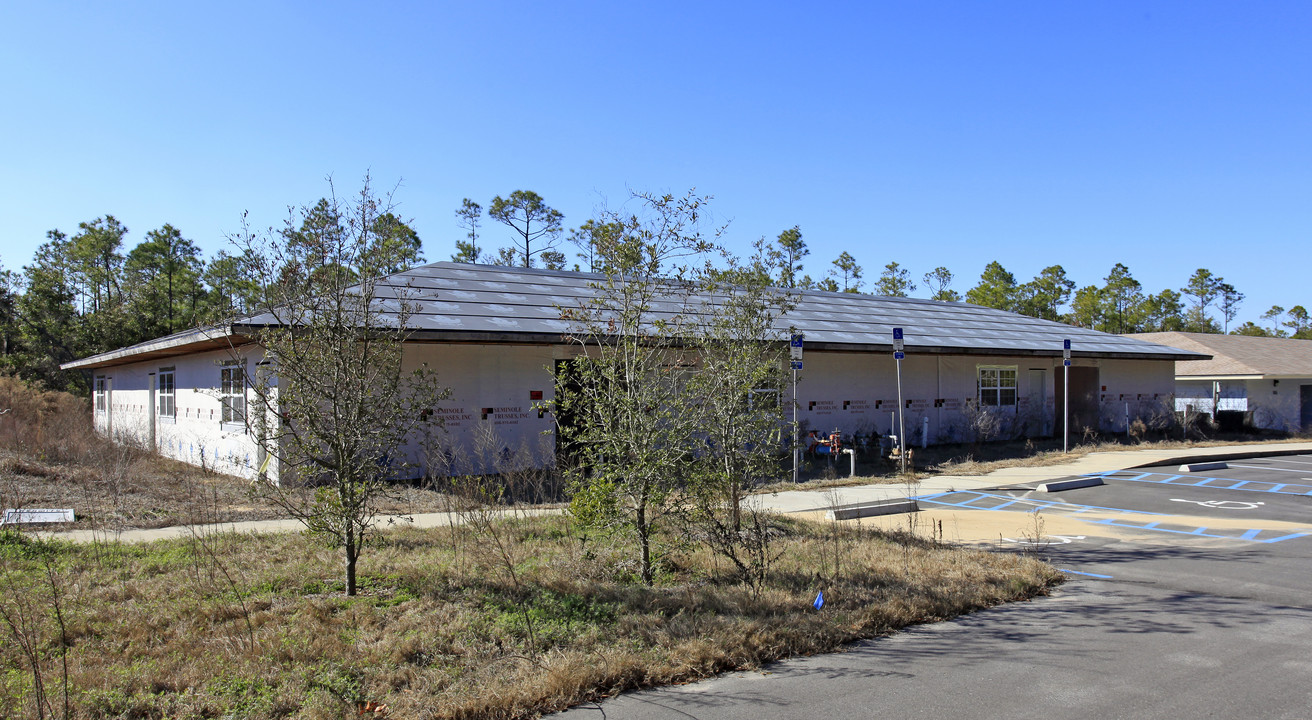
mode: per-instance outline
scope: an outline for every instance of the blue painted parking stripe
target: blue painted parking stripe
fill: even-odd
[[[1085,576],[1103,579],[1113,579],[1113,576],[1101,574],[1077,571],[1061,568],[1058,571],[1069,574]]]
[[[1263,529],[1251,529],[1246,531],[1239,536],[1210,533],[1206,532],[1209,528],[1196,528],[1192,530],[1180,530],[1164,527],[1160,527],[1160,523],[1152,523],[1144,525],[1120,521],[1116,519],[1097,519],[1084,521],[1094,524],[1184,535],[1188,535],[1218,539],[1243,540],[1267,544],[1305,537],[1312,533],[1306,532],[1297,532],[1273,538],[1260,538],[1260,534],[1266,530]]]
[[[1096,511],[1106,511],[1124,514],[1168,517],[1168,514],[1162,513],[1107,507],[1075,504],[1067,502],[1046,500],[1035,498],[1016,498],[1011,496],[991,494],[978,491],[966,490],[916,498],[924,502],[953,507],[964,507],[970,509],[985,511],[994,511],[1015,504],[1034,506],[1040,509],[1053,509],[1070,512],[1075,514]],[[974,505],[972,503],[986,499],[1004,502],[992,506]],[[970,499],[962,501],[954,501],[945,498],[953,495],[973,495]]]
[[[1113,479],[1136,482],[1216,489],[1230,489],[1242,491],[1308,496],[1312,496],[1312,485],[1253,480],[1240,480],[1233,478],[1207,477],[1199,479],[1189,476],[1173,475],[1169,476],[1157,473],[1147,473],[1129,477],[1117,477]],[[1104,473],[1088,474],[1084,477],[1107,477]]]
[[[1260,541],[1261,542],[1271,543],[1308,536],[1310,533],[1293,533],[1291,534],[1276,538]]]
[[[957,507],[966,507],[977,500],[982,499],[977,496],[964,501],[952,502],[930,498],[918,498],[916,499],[935,504]],[[986,508],[975,507],[971,509],[985,510]]]
[[[1110,511],[1125,516],[1152,516],[1163,518],[1144,523],[1117,518],[1082,519],[1092,524],[1219,539],[1241,540],[1267,544],[1309,536],[1312,532],[1296,532],[1273,538],[1262,538],[1261,534],[1268,531],[1260,528],[1244,530],[1240,535],[1209,532],[1207,527],[1195,527],[1191,529],[1179,529],[1164,527],[1174,515],[1125,509],[1083,505],[1059,501],[1052,501],[1035,498],[1020,498],[971,490],[938,493],[917,497],[917,500],[930,504],[984,511],[996,511],[1016,504],[1031,505],[1039,509],[1051,509],[1070,512],[1076,515],[1093,511]],[[1002,501],[993,506],[971,505],[982,500]],[[956,499],[961,496],[967,496],[965,500]]]

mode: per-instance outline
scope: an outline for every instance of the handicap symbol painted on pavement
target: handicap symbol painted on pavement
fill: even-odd
[[[1086,539],[1086,536],[1051,535],[1044,536],[1037,541],[1031,538],[1014,539],[1012,538],[1000,538],[1004,541],[1019,544],[1026,544],[1030,545],[1055,543],[1060,544],[1069,544],[1077,540],[1081,540]]]
[[[1256,509],[1264,504],[1263,502],[1250,502],[1227,500],[1218,500],[1200,501],[1180,499],[1170,499],[1174,502],[1182,502],[1196,504],[1205,507],[1220,509]]]

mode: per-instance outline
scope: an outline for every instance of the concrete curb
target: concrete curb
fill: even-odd
[[[1042,484],[1036,487],[1036,491],[1043,492],[1056,492],[1065,490],[1083,488],[1088,487],[1101,486],[1105,484],[1101,477],[1093,477],[1091,478],[1080,478],[1068,480],[1051,482]]]
[[[1236,457],[1251,458],[1271,457],[1308,454],[1308,450],[1304,449],[1269,450],[1261,450],[1249,452],[1219,452],[1207,453],[1205,449],[1200,449],[1198,452],[1165,458],[1135,465],[1128,466],[1123,469],[1132,469],[1163,465],[1178,465],[1229,460]]]
[[[1216,461],[1214,462],[1201,462],[1179,465],[1178,472],[1195,472],[1228,469],[1228,463],[1224,461]]]
[[[827,511],[825,516],[827,520],[846,520],[919,511],[918,503],[914,498],[905,500],[895,500],[869,503],[837,508]]]

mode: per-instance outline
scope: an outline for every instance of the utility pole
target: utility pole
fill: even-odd
[[[897,376],[898,406],[899,434],[898,433],[899,447],[900,473],[906,474],[906,454],[904,405],[902,389],[901,372],[901,363],[905,356],[904,349],[903,329],[896,326],[893,330],[893,340],[894,356],[896,364]]]
[[[790,340],[790,362],[792,373],[793,410],[792,439],[793,481],[796,485],[799,481],[799,440],[798,435],[799,429],[798,422],[797,381],[798,371],[802,369],[803,333],[793,333]]]
[[[1068,453],[1069,425],[1070,410],[1069,407],[1069,374],[1071,363],[1071,342],[1068,338],[1063,341],[1063,353],[1064,373],[1063,390],[1064,394],[1063,407],[1063,454]]]

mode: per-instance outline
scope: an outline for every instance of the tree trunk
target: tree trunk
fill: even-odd
[[[346,534],[345,551],[345,593],[348,597],[357,595],[356,572],[358,553],[355,542],[354,530],[348,529]]]
[[[650,528],[646,520],[645,505],[640,505],[637,511],[635,528],[638,533],[641,553],[642,581],[649,587],[653,585],[653,576],[651,559],[650,536]]]

